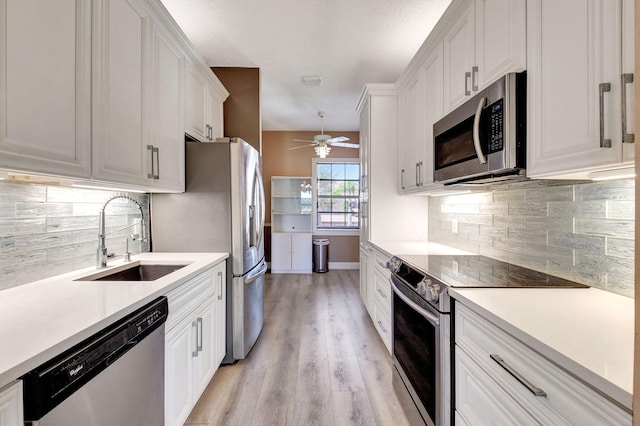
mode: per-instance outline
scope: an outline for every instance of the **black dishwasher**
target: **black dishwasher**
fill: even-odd
[[[160,297],[36,368],[22,377],[24,388],[24,411],[25,425],[51,426],[79,424],[97,426],[125,425],[150,426],[162,425],[164,421],[164,326],[168,313],[167,297]]]

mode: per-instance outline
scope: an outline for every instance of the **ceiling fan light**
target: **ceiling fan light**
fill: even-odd
[[[321,158],[326,158],[329,153],[331,149],[328,145],[325,144],[314,147],[314,149],[317,155]]]

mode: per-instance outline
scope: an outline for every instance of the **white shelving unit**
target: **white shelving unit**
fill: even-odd
[[[271,273],[311,273],[312,267],[312,235],[311,230],[312,194],[311,177],[295,177],[273,176],[271,182],[271,208],[272,240]]]

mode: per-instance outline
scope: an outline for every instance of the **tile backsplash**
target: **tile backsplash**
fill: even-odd
[[[100,190],[94,190],[46,185],[6,182],[0,181],[0,290],[79,269],[95,265],[98,242],[98,212],[112,196],[122,193]],[[106,207],[106,245],[109,251],[119,255],[124,254],[127,236],[141,232],[139,210],[133,202],[123,199],[115,199]],[[143,205],[147,231],[149,228],[149,194],[126,193]],[[149,243],[129,242],[129,248],[132,253],[148,251]]]
[[[616,181],[551,185],[543,182],[532,182],[484,192],[474,191],[470,193],[429,198],[429,240],[495,258],[630,297],[634,296],[634,271],[635,183],[632,179]],[[457,221],[457,232],[452,231]]]

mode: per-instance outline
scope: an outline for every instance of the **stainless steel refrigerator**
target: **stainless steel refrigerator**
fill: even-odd
[[[264,238],[265,200],[261,168],[261,155],[250,145],[240,138],[222,138],[212,143],[187,142],[185,155],[186,167],[186,193],[174,194],[152,194],[151,201],[152,252],[227,252],[231,255],[227,263],[227,331],[225,364],[245,358],[255,343],[262,329],[264,318],[264,277],[267,267],[264,255]]]

